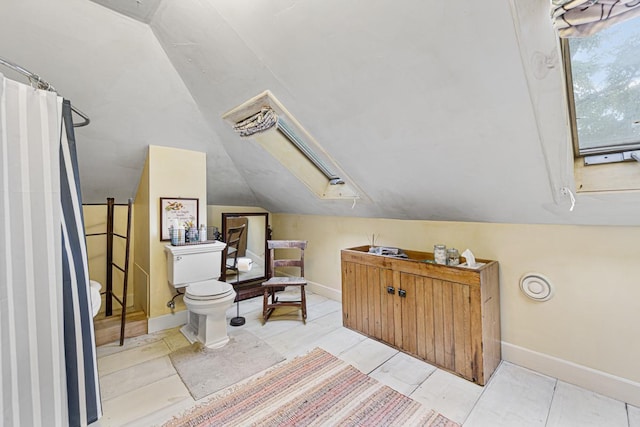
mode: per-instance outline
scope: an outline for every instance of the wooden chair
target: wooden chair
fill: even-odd
[[[307,283],[304,277],[304,252],[307,245],[307,241],[292,240],[268,240],[267,245],[270,256],[270,278],[261,284],[264,289],[263,310],[263,316],[265,323],[276,307],[289,306],[300,307],[302,311],[302,316],[305,323],[307,317],[305,287]],[[299,301],[279,301],[276,292],[288,286],[296,286],[300,287],[301,297]],[[291,248],[299,249],[299,258],[293,259],[276,259],[275,254],[275,249],[293,249]],[[282,267],[298,267],[300,271],[299,276],[276,276],[276,269]],[[271,302],[268,301],[271,294]]]
[[[227,230],[227,238],[226,242],[227,244],[225,262],[225,266],[227,270],[235,271],[236,276],[236,281],[240,280],[239,279],[239,274],[237,266],[238,250],[241,241],[242,235],[245,229],[245,224],[237,227],[232,227]]]

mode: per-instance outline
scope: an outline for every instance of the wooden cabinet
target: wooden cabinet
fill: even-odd
[[[485,384],[500,362],[501,350],[499,303],[499,267],[497,261],[479,260],[485,264],[476,269],[432,264],[433,254],[424,252],[405,251],[409,258],[405,259],[369,254],[367,246],[341,250],[343,322],[344,326],[384,342],[401,350],[481,385]]]

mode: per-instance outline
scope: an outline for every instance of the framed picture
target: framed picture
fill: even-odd
[[[160,198],[160,219],[161,241],[166,241],[170,240],[169,228],[173,220],[177,220],[179,224],[187,228],[193,226],[198,228],[199,220],[199,199],[195,198]]]

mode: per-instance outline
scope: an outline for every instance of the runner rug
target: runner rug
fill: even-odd
[[[231,388],[183,415],[168,422],[165,426],[364,426],[411,426],[452,427],[458,424],[375,380],[321,349],[316,349],[306,355],[275,367],[262,376]]]

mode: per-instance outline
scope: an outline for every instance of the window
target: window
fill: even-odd
[[[576,156],[585,157],[585,165],[614,162],[634,159],[640,161],[640,135],[640,17],[613,26],[592,36],[584,38],[563,39],[564,59],[567,72],[567,83],[573,132],[574,151]]]
[[[318,197],[322,199],[345,199],[352,200],[365,198],[362,192],[320,145],[284,107],[270,91],[266,91],[222,115],[224,120],[229,123],[240,136],[253,139],[302,182]]]

